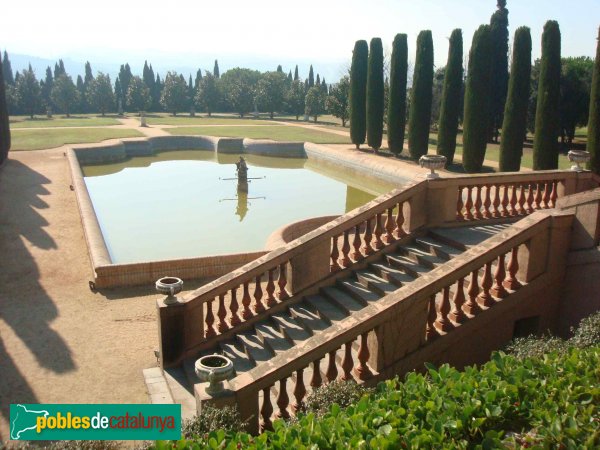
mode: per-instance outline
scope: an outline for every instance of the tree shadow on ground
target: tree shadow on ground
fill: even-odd
[[[37,211],[49,207],[42,197],[49,195],[49,191],[43,186],[51,181],[17,160],[9,160],[0,172],[0,319],[30,351],[41,367],[56,373],[66,373],[76,368],[69,348],[63,338],[49,326],[59,313],[53,299],[49,297],[39,280],[40,274],[38,266],[25,241],[42,250],[52,250],[57,248],[55,241],[43,228],[49,224]],[[11,346],[4,335],[0,340],[0,413],[9,421],[9,403],[36,403],[36,397],[24,374],[19,371],[19,364],[11,354]]]

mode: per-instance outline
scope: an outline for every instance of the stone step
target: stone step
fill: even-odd
[[[305,301],[316,311],[320,318],[326,321],[332,322],[341,320],[347,317],[348,313],[324,296],[318,295],[312,295],[305,298]]]
[[[360,310],[367,305],[367,302],[363,300],[359,301],[349,295],[345,293],[340,289],[334,286],[330,286],[321,288],[320,291],[323,295],[340,307],[347,315]]]
[[[418,263],[402,255],[392,254],[386,254],[385,257],[386,262],[394,268],[399,269],[403,271],[414,278],[418,278],[421,274],[429,272],[430,268],[425,267]]]
[[[302,322],[303,326],[313,332],[320,331],[329,327],[332,323],[327,319],[321,318],[318,313],[306,302],[302,302],[289,307],[290,315],[298,322]]]
[[[425,237],[415,238],[415,245],[417,245],[429,253],[435,255],[440,258],[447,261],[456,256],[460,254],[463,250],[457,248],[446,244],[433,238],[434,237],[426,236]]]
[[[258,323],[255,327],[256,334],[265,347],[270,348],[275,354],[280,353],[290,348],[295,344],[292,340],[287,338],[284,333],[280,332],[276,324],[269,320],[264,322]]]
[[[357,278],[359,283],[366,288],[376,293],[380,296],[384,296],[390,293],[395,291],[398,287],[373,273],[369,271],[356,271],[355,274]]]
[[[350,279],[343,280],[338,280],[336,286],[344,292],[359,302],[370,303],[378,300],[381,296],[365,287],[357,281],[354,281]]]
[[[398,248],[396,253],[401,254],[405,256],[415,262],[427,268],[432,269],[439,265],[444,263],[446,260],[438,257],[426,251],[417,245],[406,245]]]
[[[369,264],[369,267],[372,271],[382,278],[398,287],[401,287],[408,283],[412,282],[416,278],[401,270],[395,268],[388,264],[383,262]]]
[[[219,345],[220,353],[232,360],[235,370],[237,374],[245,372],[255,367],[255,363],[248,356],[242,343],[233,338],[229,340],[220,342]]]
[[[265,347],[260,340],[255,334],[249,332],[247,333],[243,333],[236,335],[236,338],[243,346],[245,353],[254,364],[258,364],[272,358],[275,354],[275,352],[269,348]]]
[[[271,319],[278,328],[280,332],[295,343],[303,341],[309,338],[313,334],[312,330],[306,328],[303,323],[297,321],[286,312],[278,313],[271,316]]]

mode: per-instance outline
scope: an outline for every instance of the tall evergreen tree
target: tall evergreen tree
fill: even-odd
[[[515,33],[508,94],[505,107],[500,150],[499,167],[501,171],[519,171],[523,149],[523,144],[526,136],[527,114],[531,73],[531,58],[532,42],[529,27],[519,27]]]
[[[154,87],[154,91],[152,94],[153,105],[152,106],[153,111],[162,111],[162,105],[161,101],[162,93],[164,85],[161,79],[159,74],[157,72]]]
[[[598,41],[593,73],[590,97],[587,143],[587,151],[591,153],[590,169],[596,174],[600,174],[600,29],[599,27],[598,37]]]
[[[123,93],[120,81],[118,76],[117,76],[115,81],[114,90],[115,102],[116,102],[115,106],[116,110],[120,113],[119,108],[119,103],[121,103],[121,109],[122,107],[123,98],[125,97],[126,93]]]
[[[200,69],[198,69],[196,75],[194,85],[195,90],[197,90],[203,77],[202,76],[202,70]]]
[[[293,80],[295,81],[299,80],[298,65],[295,66],[294,76]]]
[[[412,89],[411,92],[409,122],[409,151],[412,159],[418,160],[420,156],[427,154],[428,150],[430,124],[432,100],[433,74],[433,47],[432,34],[430,30],[424,30],[419,33],[417,40],[417,47]]]
[[[315,83],[314,78],[314,74],[312,65],[311,65],[309,70],[308,85],[309,88],[313,87]]]
[[[281,65],[278,65],[277,68],[277,72],[283,73],[283,70]]]
[[[367,89],[366,111],[367,115],[367,144],[377,152],[381,146],[383,129],[384,99],[383,55],[383,50],[381,38],[371,38],[368,60]]]
[[[91,65],[88,60],[88,62],[85,63],[85,71],[84,82],[86,85],[90,85],[89,84],[93,79],[94,78],[92,70]]]
[[[127,110],[128,104],[127,106],[126,95],[129,88],[129,84],[133,76],[130,67],[128,63],[124,64],[126,65],[121,65],[118,77],[119,77],[121,85],[122,93],[122,105],[124,110]]]
[[[327,94],[328,96],[328,87],[325,79],[324,76],[321,82],[321,88],[326,96]]]
[[[546,170],[558,168],[558,140],[560,124],[559,110],[560,94],[561,52],[561,36],[558,21],[546,21],[542,37],[542,52],[535,122],[535,133],[533,151],[533,170]]]
[[[142,79],[148,88],[150,93],[151,103],[148,109],[153,110],[157,110],[157,105],[160,99],[156,97],[155,90],[156,92],[155,83],[155,77],[153,69],[150,63],[146,76]]]
[[[74,111],[80,113],[85,113],[87,110],[87,94],[83,79],[81,75],[77,76],[76,86],[78,91],[79,97],[79,105]]]
[[[319,86],[320,86],[321,82],[319,73],[318,75],[317,73],[316,81],[316,85]]]
[[[406,91],[407,81],[408,59],[407,34],[397,34],[394,39],[392,47],[392,52],[390,68],[389,94],[389,100],[387,122],[387,134],[388,146],[391,152],[398,155],[402,152],[404,143],[406,120]]]
[[[350,132],[352,144],[355,144],[357,149],[365,142],[366,134],[366,96],[368,63],[368,45],[366,40],[358,40],[355,44],[353,52],[350,79]]]
[[[3,68],[3,76],[6,84],[10,85],[14,85],[15,81],[10,61],[7,53],[5,49],[3,56],[2,66]]]
[[[498,130],[502,123],[502,116],[506,99],[509,75],[508,70],[508,42],[509,38],[508,25],[508,11],[506,8],[506,0],[497,0],[497,11],[491,16],[490,23],[491,50],[492,54],[490,117],[488,128],[488,140],[497,142]]]
[[[220,73],[219,69],[218,60],[215,60],[213,72],[213,76],[217,79],[221,78],[220,77]]]
[[[53,77],[52,70],[49,65],[46,70],[46,74],[41,89],[42,100],[46,108],[51,108],[52,103],[51,100],[51,94],[53,86],[54,79]]]
[[[448,60],[445,72],[440,113],[438,136],[437,154],[446,156],[448,164],[452,164],[455,152],[461,101],[463,77],[463,68],[462,64],[463,56],[463,46],[462,31],[459,29],[454,29],[451,35],[449,45]]]
[[[66,75],[66,72],[63,60],[62,59],[58,59],[60,60],[55,64],[54,73],[54,79],[58,78],[61,75]]]
[[[9,115],[7,107],[6,94],[6,86],[4,78],[5,68],[3,63],[0,59],[0,166],[7,159],[9,150],[11,145],[11,138],[9,120]],[[7,60],[6,51],[5,53],[5,60]]]
[[[294,80],[293,79],[291,69],[288,74],[287,78],[290,83]]]
[[[469,56],[468,74],[467,78],[464,101],[463,144],[463,166],[466,172],[472,173],[481,171],[485,157],[489,116],[490,94],[490,69],[491,56],[490,25],[481,25],[474,34]]]

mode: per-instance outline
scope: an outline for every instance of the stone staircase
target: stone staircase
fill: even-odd
[[[218,353],[226,356],[232,360],[236,376],[245,372],[304,341],[335,323],[407,285],[417,278],[431,271],[460,254],[468,248],[478,244],[506,228],[509,224],[432,229],[387,253],[380,252],[380,256],[363,268],[348,271],[349,276],[337,279],[334,284],[320,288],[318,293],[304,297],[284,310],[270,315],[263,321],[229,339],[217,342],[213,348],[199,355]],[[182,418],[191,418],[195,413],[194,384],[199,382],[194,372],[195,357],[186,359],[180,367],[166,369],[163,373],[164,379],[157,378],[157,368],[147,369],[144,373],[152,403],[182,403]],[[304,371],[305,381],[313,377],[312,369]],[[273,399],[279,394],[274,386],[270,391]],[[351,351],[356,358],[358,346],[355,342]],[[287,388],[290,396],[293,383],[289,383]],[[324,371],[319,378],[326,378]]]

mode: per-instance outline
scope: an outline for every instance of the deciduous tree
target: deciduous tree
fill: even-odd
[[[115,100],[110,76],[99,71],[96,78],[91,81],[88,87],[87,96],[89,104],[98,112],[103,116],[108,112],[113,111],[115,106]]]
[[[40,95],[41,89],[30,63],[28,70],[26,70],[22,73],[15,82],[19,105],[22,110],[32,118],[39,111],[41,104],[41,99]]]
[[[79,93],[71,77],[65,74],[61,74],[58,78],[54,80],[51,95],[52,102],[58,109],[58,111],[64,113],[68,118],[73,109],[76,108],[79,102]]]
[[[326,99],[326,108],[333,116],[342,120],[342,125],[344,128],[349,117],[349,104],[350,82],[350,77],[347,75],[342,77],[338,83],[331,86],[330,92]]]
[[[130,81],[127,96],[127,102],[131,111],[145,111],[149,109],[152,103],[152,100],[150,94],[150,90],[144,82],[139,76],[134,76]]]
[[[324,113],[325,109],[325,96],[322,90],[319,86],[314,86],[309,89],[306,95],[305,106],[305,113],[310,116],[313,116],[314,122],[318,122],[317,121],[318,116]]]
[[[174,116],[176,116],[177,112],[184,111],[187,106],[187,101],[188,86],[183,78],[175,72],[168,72],[165,79],[163,90],[162,89],[161,103],[164,108]]]

